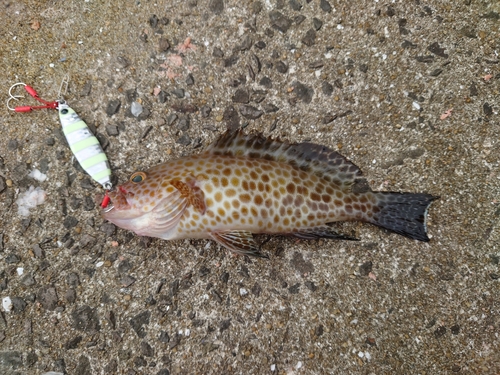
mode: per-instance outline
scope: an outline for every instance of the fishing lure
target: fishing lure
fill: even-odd
[[[111,171],[108,159],[98,140],[92,133],[87,125],[69,105],[62,98],[51,102],[41,99],[36,91],[31,87],[23,83],[15,83],[9,90],[9,98],[7,101],[7,107],[16,112],[29,112],[33,110],[44,109],[57,109],[64,134],[72,152],[83,169],[97,182],[102,185],[104,189],[108,190],[112,188],[111,177]],[[24,96],[12,94],[12,89],[19,85],[23,85],[28,94],[44,105],[38,106],[20,106],[13,108],[9,107],[10,100],[18,100]],[[59,95],[64,84],[68,84],[67,80],[63,80],[59,91]],[[101,205],[104,209],[108,203],[104,200]]]

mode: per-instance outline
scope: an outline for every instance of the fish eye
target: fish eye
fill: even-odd
[[[146,174],[143,172],[136,172],[130,177],[130,181],[134,183],[140,183],[146,179]]]
[[[63,114],[67,114],[69,112],[68,109],[62,109],[61,112]]]

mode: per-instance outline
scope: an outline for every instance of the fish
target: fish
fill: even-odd
[[[329,224],[342,221],[359,221],[373,224],[409,238],[429,242],[426,221],[429,205],[439,197],[424,193],[377,192],[370,189],[359,168],[339,153],[327,147],[309,142],[295,143],[267,138],[259,134],[246,134],[241,130],[226,132],[201,153],[165,162],[147,170],[134,172],[127,181],[106,193],[107,206],[100,209],[102,217],[119,227],[132,231],[141,236],[157,237],[165,240],[192,239],[211,239],[236,254],[261,257],[265,257],[254,238],[254,234],[272,234],[293,236],[300,239],[316,239],[357,240],[352,236],[336,232]]]

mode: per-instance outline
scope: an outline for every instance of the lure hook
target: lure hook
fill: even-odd
[[[7,101],[7,105],[8,109],[17,112],[29,112],[33,110],[40,109],[57,109],[59,103],[56,101],[51,102],[41,99],[38,94],[33,88],[22,82],[18,82],[9,88],[9,98]],[[42,106],[24,106],[12,108],[9,106],[11,99],[18,100],[25,97],[21,95],[13,95],[12,92],[13,88],[20,85],[23,85],[25,89],[28,93],[32,97],[39,102],[45,104]]]
[[[13,84],[9,89],[9,94],[10,98],[24,98],[24,96],[20,95],[14,96],[16,95],[12,95],[12,89],[17,86],[19,85],[23,85],[24,87],[28,86],[26,84],[22,82],[20,82]]]
[[[6,103],[9,110],[14,111],[15,111],[15,108],[11,108],[9,104],[11,100],[19,100],[19,98],[24,98],[24,96],[20,95],[13,95],[12,92],[13,88],[19,85],[27,86],[26,85],[26,84],[22,82],[17,82],[19,83],[16,83],[9,88],[9,93],[8,91],[9,97]]]
[[[7,100],[6,104],[8,109],[12,111],[15,111],[15,108],[10,107],[9,102],[10,104],[10,101],[14,99],[15,100],[20,100],[17,98],[25,98],[22,96],[10,96]]]

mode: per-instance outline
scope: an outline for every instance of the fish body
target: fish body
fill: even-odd
[[[102,216],[120,227],[133,231],[139,235],[155,237],[170,240],[189,238],[206,238],[213,239],[230,250],[241,254],[262,256],[252,235],[262,233],[291,235],[305,239],[321,238],[344,239],[355,239],[338,233],[326,224],[339,221],[362,221],[378,225],[411,238],[428,241],[425,222],[428,205],[436,198],[428,194],[374,192],[368,189],[355,189],[356,182],[363,178],[360,169],[336,152],[325,147],[311,143],[289,144],[253,135],[245,135],[241,132],[227,132],[203,153],[173,160],[133,174],[129,181],[107,193],[112,205],[102,210]]]

